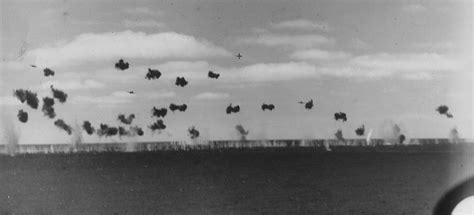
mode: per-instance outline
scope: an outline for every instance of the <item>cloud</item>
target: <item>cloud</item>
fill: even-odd
[[[12,96],[4,96],[0,97],[0,106],[18,106],[23,104],[16,98]]]
[[[51,85],[58,88],[68,91],[68,90],[72,90],[93,89],[97,89],[104,88],[106,85],[98,81],[90,79],[89,79],[81,81],[79,80],[58,81],[49,81],[45,82],[38,87],[36,87],[45,90],[49,90]]]
[[[35,49],[27,52],[28,56],[36,60],[36,64],[40,66],[47,66],[51,67],[58,66],[75,65],[106,60],[113,60],[121,58],[127,58],[161,59],[174,58],[199,59],[213,57],[227,57],[232,56],[230,52],[205,40],[174,32],[168,32],[152,34],[147,34],[142,32],[124,31],[125,32],[100,33],[102,34],[88,33],[79,35],[69,42],[57,43],[52,46]]]
[[[123,91],[116,91],[109,95],[105,96],[92,97],[90,96],[76,96],[71,98],[71,103],[75,104],[90,105],[97,105],[101,107],[112,107],[123,104],[131,103],[135,96]]]
[[[144,94],[143,93],[143,97],[147,98],[148,99],[163,99],[172,98],[176,97],[176,93],[172,91],[162,90],[154,92],[148,92]]]
[[[257,44],[271,47],[278,46],[289,46],[299,48],[311,48],[318,47],[322,45],[329,45],[334,43],[334,39],[325,37],[325,36],[314,34],[292,35],[280,34],[263,34],[256,37],[244,39],[240,42],[253,44]]]
[[[135,7],[133,8],[128,8],[124,9],[124,12],[133,15],[154,15],[152,14],[161,15],[162,13],[163,12],[159,10],[155,11],[152,11],[150,8],[146,7]]]
[[[221,93],[209,92],[205,92],[194,96],[193,99],[200,100],[213,100],[222,99],[230,97],[230,95],[226,93]]]
[[[277,23],[274,23],[270,26],[276,29],[281,29],[300,30],[304,30],[308,31],[317,30],[327,31],[329,29],[329,25],[327,23],[321,22],[317,22],[304,19],[299,19],[295,20],[290,20]]]
[[[351,56],[349,53],[343,52],[333,52],[317,49],[310,49],[308,50],[302,50],[294,52],[290,55],[290,58],[300,60],[336,60],[349,58]]]
[[[122,21],[122,23],[123,25],[128,28],[165,28],[166,26],[167,25],[161,22],[158,22],[152,19],[142,20],[134,20],[126,19]]]
[[[407,4],[409,5],[404,5],[402,8],[402,9],[404,12],[415,13],[423,12],[427,10],[428,9],[424,6],[420,4]]]

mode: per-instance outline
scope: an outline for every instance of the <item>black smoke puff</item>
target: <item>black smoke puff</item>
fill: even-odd
[[[194,139],[198,138],[200,134],[198,130],[193,126],[189,128],[188,131],[190,138],[194,140]]]
[[[268,110],[272,111],[275,107],[274,104],[264,104],[266,103],[262,104],[261,108],[263,111]]]
[[[25,110],[24,112],[21,108],[21,110],[19,110],[17,116],[20,122],[26,123],[28,120],[28,114]]]
[[[131,114],[127,117],[123,114],[119,114],[118,116],[118,120],[123,123],[128,125],[132,123],[133,119],[135,118],[135,114]]]
[[[185,79],[184,77],[177,77],[176,80],[175,84],[178,86],[179,86],[183,87],[187,85],[188,83]]]
[[[234,113],[238,113],[240,111],[240,107],[239,105],[233,106],[232,107],[232,102],[226,109],[226,113],[229,114]]]
[[[187,107],[187,105],[185,104],[179,105],[172,103],[171,103],[169,107],[169,109],[173,112],[177,110],[180,110],[178,111],[182,112],[186,111]]]
[[[43,99],[42,113],[43,112],[45,116],[47,116],[52,119],[53,118],[56,116],[55,110],[53,106],[54,104],[54,100],[53,98],[45,97]]]
[[[82,127],[86,132],[88,135],[92,135],[95,131],[95,129],[89,121],[84,121]]]
[[[339,113],[335,113],[334,116],[334,117],[336,121],[341,120],[344,122],[348,121],[347,120],[347,118],[346,113],[342,112],[337,112]]]
[[[53,97],[57,99],[62,103],[66,102],[68,96],[65,92],[58,89],[55,89],[52,84],[50,87],[53,93]]]
[[[55,126],[58,126],[56,127],[60,128],[68,133],[69,136],[70,134],[71,136],[72,132],[71,126],[70,126],[63,121],[65,120],[59,119],[54,122]]]
[[[355,132],[357,136],[363,136],[365,132],[365,127],[363,124],[362,126],[356,129]]]
[[[209,71],[208,73],[208,77],[212,79],[218,79],[220,75],[220,74],[212,72],[214,71]]]
[[[156,107],[153,107],[152,112],[152,116],[154,116],[160,118],[160,117],[163,118],[167,115],[167,109],[165,108],[161,108],[157,109]]]
[[[28,90],[18,89],[14,91],[14,96],[18,98],[22,104],[23,103],[26,101],[27,105],[29,105],[31,108],[36,109],[38,108],[39,100],[36,93],[34,93]]]
[[[160,131],[166,129],[166,125],[164,124],[163,120],[159,119],[158,120],[148,127],[153,131],[157,130]]]
[[[125,60],[121,59],[116,63],[115,62],[115,67],[116,69],[125,70],[129,68],[129,63],[124,61]]]
[[[50,76],[54,76],[55,74],[55,72],[49,68],[46,68],[42,71],[44,72],[44,76],[46,77]]]
[[[149,80],[154,79],[159,79],[161,76],[161,72],[158,70],[153,70],[149,68],[145,78]]]

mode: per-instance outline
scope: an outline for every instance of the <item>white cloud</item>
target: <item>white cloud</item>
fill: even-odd
[[[92,97],[90,96],[75,96],[71,98],[71,103],[75,104],[90,105],[97,105],[101,107],[112,107],[123,104],[131,103],[135,97],[135,95],[129,93],[124,91],[116,91],[109,95],[105,96]]]
[[[143,94],[143,97],[147,99],[163,99],[172,98],[176,97],[176,93],[172,91],[164,90],[159,90],[161,91],[152,92]]]
[[[314,30],[320,30],[327,31],[329,28],[328,24],[323,22],[317,22],[304,19],[299,19],[295,20],[290,20],[277,23],[274,23],[270,26],[276,29],[290,29],[305,30],[309,31]]]
[[[122,23],[125,27],[132,28],[163,28],[167,25],[161,22],[158,22],[152,19],[142,20],[134,20],[126,19],[122,21]]]
[[[299,60],[334,60],[345,59],[351,56],[351,55],[345,52],[333,52],[324,50],[316,49],[311,49],[307,50],[302,50],[293,52],[290,56],[291,58]]]
[[[161,15],[162,13],[162,11],[158,10],[156,11],[152,11],[150,8],[146,7],[135,7],[133,8],[128,8],[124,9],[124,13],[125,12],[129,14],[136,15],[154,15],[152,14]]]
[[[16,98],[12,96],[4,96],[0,97],[0,106],[15,106],[22,105],[22,103]]]
[[[420,4],[407,4],[409,5],[404,5],[402,8],[403,11],[411,13],[417,13],[426,11],[427,9],[426,7]]]
[[[241,42],[254,44],[258,44],[272,47],[273,46],[290,46],[298,48],[312,48],[317,47],[322,45],[333,44],[334,42],[333,38],[328,38],[324,36],[316,34],[290,35],[281,34],[264,34],[259,36],[242,40]]]
[[[227,93],[223,93],[207,92],[203,92],[205,93],[201,93],[193,97],[193,99],[200,100],[213,100],[222,99],[230,97],[231,96]]]
[[[49,81],[45,82],[39,87],[38,88],[45,90],[49,90],[51,85],[52,85],[56,88],[63,90],[72,90],[91,89],[95,89],[104,88],[105,86],[106,85],[98,81],[90,79],[89,79],[81,81],[79,80],[53,81]]]
[[[36,60],[36,65],[49,67],[70,65],[122,58],[141,58],[152,59],[175,58],[197,58],[220,57],[231,56],[230,52],[205,40],[199,40],[191,36],[186,35],[173,32],[169,32],[153,34],[148,34],[141,32],[123,31],[125,32],[107,33],[98,34],[90,33],[82,34],[78,36],[71,41],[64,43],[58,43],[52,46],[35,49],[27,52],[27,55]]]

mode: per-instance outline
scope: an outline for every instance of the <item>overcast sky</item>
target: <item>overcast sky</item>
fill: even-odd
[[[85,142],[109,141],[187,140],[187,128],[193,125],[200,131],[203,139],[238,139],[235,125],[241,124],[250,131],[248,139],[278,138],[333,138],[337,129],[342,129],[345,138],[356,138],[354,130],[361,125],[374,130],[374,137],[380,137],[387,122],[392,121],[400,125],[407,137],[448,137],[449,131],[456,126],[462,137],[471,138],[473,134],[472,1],[281,1],[275,0],[241,1],[194,0],[188,1],[19,1],[2,0],[1,5],[1,53],[0,90],[2,121],[12,121],[21,133],[20,143],[52,143],[69,142],[71,137],[53,125],[54,121],[44,116],[40,109],[34,110],[16,100],[12,93],[14,89],[29,89],[38,93],[40,98],[50,95],[49,86],[53,85],[69,94],[66,104],[55,103],[57,116],[73,126],[89,119],[96,128],[101,123],[118,126],[117,115],[134,113],[137,117],[133,124],[145,128],[145,137],[100,139],[83,133]],[[151,107],[167,107],[172,103],[189,105],[186,112],[169,113],[164,119],[167,129],[161,134],[151,132],[147,127],[155,120],[151,118]],[[161,70],[163,76],[158,80],[148,80],[144,78],[148,68]],[[449,119],[435,111],[436,107],[443,104],[448,105],[454,117]],[[130,63],[130,69],[122,71],[116,70],[113,65],[121,58]],[[241,113],[228,115],[224,111],[229,103],[241,106]],[[21,124],[16,117],[19,108],[29,112],[29,121]],[[184,88],[173,85],[177,76],[184,76],[190,83]],[[340,111],[347,113],[348,122],[334,121],[333,114]],[[315,107],[309,111],[297,102],[314,99]],[[263,112],[260,107],[263,102],[275,104],[276,110]],[[55,77],[44,77],[42,70],[45,66],[56,71]],[[206,78],[209,70],[222,74],[218,80]],[[240,60],[234,56],[240,52],[243,56]],[[128,94],[133,89],[134,95]]]

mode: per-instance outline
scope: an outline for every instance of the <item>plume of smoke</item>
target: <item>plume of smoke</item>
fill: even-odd
[[[341,129],[338,129],[335,134],[334,134],[337,139],[338,140],[344,142],[345,140],[343,136],[342,131]]]
[[[275,105],[273,104],[267,104],[263,103],[261,107],[261,108],[263,111],[268,110],[272,111],[275,107]]]
[[[135,136],[133,135],[143,136],[144,134],[144,133],[143,129],[137,126],[132,126],[131,128],[130,126],[130,131],[131,135]]]
[[[438,112],[440,113],[438,114],[445,115],[449,118],[452,118],[453,116],[452,114],[447,111],[449,111],[449,107],[445,105],[441,105],[435,110]]]
[[[95,131],[95,129],[89,121],[84,121],[82,127],[86,132],[88,135],[92,135]]]
[[[160,118],[160,117],[163,118],[165,117],[167,113],[167,109],[165,108],[159,108],[159,109],[155,107],[153,107],[152,112],[152,116],[154,116]]]
[[[347,118],[346,113],[342,112],[337,112],[339,113],[335,113],[334,116],[334,117],[336,121],[341,120],[344,122],[348,121],[347,120]]]
[[[449,134],[449,138],[450,142],[456,144],[461,142],[461,141],[458,131],[456,127],[455,127],[451,129]]]
[[[55,74],[55,72],[49,68],[46,68],[42,71],[44,72],[44,76],[46,77],[50,76],[54,76]]]
[[[132,123],[132,122],[135,117],[135,115],[134,114],[130,114],[127,118],[124,114],[119,114],[118,116],[118,120],[123,123],[128,125]]]
[[[116,63],[115,62],[115,67],[116,69],[125,70],[129,68],[129,63],[124,61],[125,60],[121,59]]]
[[[59,128],[60,128],[68,133],[68,135],[71,135],[72,134],[72,130],[71,126],[70,126],[63,121],[65,120],[59,119],[55,121],[54,124],[56,126]]]
[[[365,126],[363,125],[361,126],[355,130],[356,135],[359,136],[363,136],[365,132]]]
[[[188,84],[188,80],[187,82],[184,77],[177,77],[175,84],[178,86],[184,87],[185,86]]]
[[[232,102],[226,109],[226,113],[229,114],[234,113],[238,113],[240,111],[240,107],[239,105],[233,106],[232,107]]]
[[[19,121],[23,123],[26,123],[28,120],[28,114],[25,110],[24,112],[21,108],[21,110],[19,110],[17,116]]]
[[[218,79],[220,75],[219,73],[214,73],[213,71],[209,71],[208,73],[208,77],[212,79]]]
[[[55,89],[52,84],[50,87],[53,93],[53,97],[57,99],[62,103],[66,102],[68,95],[64,92],[58,89]]]
[[[397,124],[392,121],[386,121],[382,127],[382,134],[384,138],[386,143],[393,144],[403,144],[401,143],[405,140],[405,136],[401,133],[401,129],[398,124]]]
[[[76,122],[74,125],[74,129],[72,130],[73,134],[71,143],[72,143],[73,148],[74,152],[76,152],[78,147],[82,142],[82,130],[80,125]]]
[[[165,129],[166,129],[166,125],[163,122],[163,120],[159,119],[151,125],[148,127],[153,131],[159,130],[158,131],[160,132]]]
[[[367,140],[367,145],[371,145],[371,139],[373,130],[371,129],[370,129],[367,135],[366,142]]]
[[[118,132],[119,136],[131,136],[131,133],[128,131],[123,127],[119,126],[118,128]]]
[[[36,93],[34,93],[28,90],[18,89],[14,91],[14,96],[19,99],[21,103],[24,103],[26,100],[26,102],[31,108],[36,109],[38,108],[39,100]]]
[[[54,100],[53,98],[45,97],[43,99],[42,113],[43,112],[45,116],[47,116],[52,119],[53,118],[57,115],[56,114],[53,106],[54,104]]]
[[[2,125],[3,135],[5,139],[5,141],[1,140],[5,145],[7,153],[11,156],[13,156],[16,154],[19,142],[20,137],[19,133],[15,127],[13,122],[9,116],[5,115],[6,116],[2,116],[2,121],[1,119]]]
[[[150,68],[149,68],[145,78],[149,80],[154,79],[159,79],[161,75],[161,72],[158,70],[153,70]]]
[[[239,124],[235,126],[237,132],[239,136],[241,141],[246,141],[246,136],[248,135],[249,131],[244,129],[245,128],[241,125]]]
[[[105,136],[106,137],[117,135],[117,134],[119,130],[118,128],[109,126],[109,125],[101,123],[99,129],[98,128],[96,134],[100,136],[99,137]]]
[[[169,107],[169,108],[173,113],[176,110],[180,110],[178,111],[182,112],[186,111],[187,107],[187,105],[185,104],[179,105],[172,103],[171,103]]]

